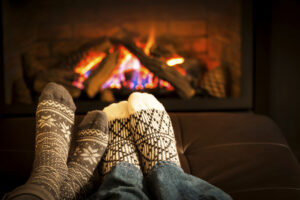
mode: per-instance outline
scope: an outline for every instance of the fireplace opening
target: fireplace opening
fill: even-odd
[[[5,98],[6,105],[34,105],[41,91],[46,84],[51,81],[59,83],[66,87],[77,102],[87,105],[88,109],[96,102],[105,104],[126,99],[131,92],[138,91],[151,93],[170,105],[171,110],[190,110],[220,108],[227,104],[232,105],[241,99],[248,98],[247,103],[237,104],[237,108],[244,107],[249,107],[249,81],[252,75],[246,65],[245,49],[251,52],[251,45],[244,39],[245,15],[243,1],[199,1],[191,0],[183,2],[165,1],[155,1],[151,2],[132,0],[127,2],[119,1],[112,2],[91,0],[83,2],[75,1],[10,1],[6,0],[2,2],[3,16],[4,72]],[[183,102],[193,104],[183,106]]]

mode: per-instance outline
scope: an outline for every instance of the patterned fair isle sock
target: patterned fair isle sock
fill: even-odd
[[[179,159],[176,147],[176,142],[171,121],[169,116],[165,110],[163,106],[153,95],[145,93],[140,93],[136,92],[131,94],[128,101],[129,106],[129,110],[131,122],[131,130],[134,134],[135,143],[139,151],[143,169],[144,174],[148,174],[155,165],[160,161],[169,161],[175,164],[180,167]]]
[[[132,135],[130,131],[130,122],[128,110],[128,101],[123,101],[121,102],[112,104],[103,110],[106,114],[108,119],[109,133],[108,145],[105,153],[103,157],[102,170],[103,175],[107,174],[111,169],[112,167],[121,162],[127,162],[134,165],[140,169],[139,163],[138,156],[135,145],[133,141]]]
[[[61,194],[60,199],[67,199],[84,198],[91,183],[91,179],[93,174],[106,148],[108,140],[108,124],[106,116],[104,112],[100,111],[90,111],[84,118],[79,127],[78,133],[75,137],[75,142],[74,149],[69,157],[68,166],[69,171],[67,179],[63,183],[61,187]]]
[[[68,172],[67,164],[67,160],[70,142],[71,129],[73,128],[75,106],[71,96],[65,88],[55,83],[49,83],[44,89],[39,99],[39,103],[37,107],[36,116],[36,127],[35,150],[35,157],[32,172],[30,177],[26,184],[16,189],[8,195],[8,199],[28,193],[35,195],[42,199],[59,199],[59,195],[60,187]]]

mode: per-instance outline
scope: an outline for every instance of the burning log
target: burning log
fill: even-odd
[[[104,59],[98,67],[94,70],[86,81],[85,84],[86,91],[89,97],[92,98],[99,92],[102,85],[107,81],[114,69],[117,64],[118,60],[118,52],[114,52],[105,57]]]
[[[56,82],[63,85],[68,89],[72,96],[72,97],[76,98],[80,96],[81,92],[79,88],[74,87],[73,82],[82,74],[74,73],[74,67],[84,58],[91,52],[95,54],[98,53],[107,52],[112,46],[111,42],[105,37],[90,42],[81,47],[63,60],[50,68],[43,65],[39,62],[35,55],[30,52],[26,52],[23,56],[23,63],[24,77],[26,82],[35,92],[40,93],[44,87],[48,82]]]
[[[53,69],[48,70],[40,71],[35,78],[33,87],[35,91],[40,93],[48,82],[55,82],[64,85],[71,95],[75,98],[79,97],[81,93],[81,90],[77,88],[72,85],[72,81],[76,79],[78,75],[73,72],[74,71],[53,68]]]
[[[48,69],[39,62],[34,56],[29,53],[25,53],[23,57],[24,66],[24,77],[26,82],[35,92],[40,93],[48,82],[56,82],[64,85],[68,89],[72,96],[73,97],[79,97],[81,92],[80,90],[72,86],[72,81],[76,79],[78,75],[77,75],[73,72],[67,69],[63,68],[54,68]]]
[[[109,50],[110,47],[111,49],[111,44],[109,40],[106,38],[99,38],[101,39],[94,40],[80,47],[80,49],[72,53],[71,55],[64,59],[59,64],[55,66],[57,68],[61,68],[66,69],[73,70],[76,65],[82,60],[86,57],[89,52],[105,52]]]
[[[110,89],[106,89],[102,91],[101,94],[101,101],[106,102],[114,102],[115,100],[115,98],[113,93]]]
[[[15,80],[13,84],[13,97],[14,103],[29,104],[33,103],[32,102],[32,98],[29,90],[23,78],[21,77]]]
[[[163,45],[155,44],[151,47],[150,52],[150,54],[155,57],[170,57],[175,54],[176,54],[176,52],[173,46],[171,45]]]
[[[153,73],[159,77],[171,83],[181,97],[185,99],[189,99],[193,97],[194,96],[196,92],[194,88],[192,88],[187,78],[183,76],[174,68],[169,66],[165,63],[158,59],[147,56],[143,51],[143,50],[137,47],[133,40],[127,37],[115,37],[110,39],[113,43],[120,44],[124,46],[133,54],[140,60],[141,64],[142,64],[146,67]]]

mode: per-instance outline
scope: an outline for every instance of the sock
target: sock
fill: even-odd
[[[108,120],[109,131],[108,144],[106,151],[103,157],[102,170],[103,175],[107,174],[111,169],[114,166],[121,162],[127,162],[134,165],[140,169],[137,151],[135,145],[133,141],[132,133],[130,131],[130,122],[128,110],[128,101],[123,101],[121,102],[112,104],[102,110],[106,113]]]
[[[80,125],[79,125],[77,134],[74,139],[75,143],[74,145],[74,149],[69,157],[68,166],[68,178],[62,183],[61,190],[60,199],[73,199],[84,198],[87,194],[90,187],[92,177],[97,166],[106,148],[108,140],[108,124],[106,116],[104,112],[95,110],[88,113],[84,118]]]
[[[39,99],[39,103],[37,107],[36,116],[35,156],[35,158],[31,175],[26,184],[16,189],[10,193],[8,199],[25,194],[31,194],[43,199],[59,199],[59,195],[60,187],[68,172],[67,164],[67,160],[70,142],[70,137],[74,122],[74,116],[75,106],[71,96],[65,88],[60,85],[53,83],[48,83],[44,89]]]
[[[135,92],[130,95],[128,102],[130,116],[131,122],[131,129],[134,134],[134,139],[140,155],[141,161],[141,165],[145,174],[148,174],[155,165],[160,161],[169,161],[175,164],[180,167],[180,164],[176,146],[176,142],[171,121],[169,116],[165,110],[163,106],[153,95],[145,93],[141,93]]]

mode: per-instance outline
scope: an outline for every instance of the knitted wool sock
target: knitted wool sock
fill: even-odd
[[[106,113],[108,120],[109,132],[108,145],[105,153],[103,157],[102,170],[103,175],[107,174],[111,169],[112,167],[121,162],[127,162],[132,164],[139,168],[139,163],[138,156],[135,145],[133,141],[132,135],[130,131],[129,115],[128,110],[128,101],[123,101],[121,102],[112,104],[102,110]]]
[[[61,187],[61,193],[60,199],[69,199],[82,198],[86,195],[90,183],[91,185],[91,179],[94,172],[106,148],[108,140],[108,124],[106,116],[104,112],[100,111],[90,111],[84,118],[79,127],[78,133],[75,137],[75,145],[73,150],[69,157],[68,166],[69,171],[68,174],[68,178],[64,182]]]
[[[67,166],[67,160],[70,142],[71,129],[72,129],[74,122],[74,116],[75,106],[71,96],[66,89],[59,85],[54,83],[48,83],[44,89],[39,99],[39,103],[37,107],[36,116],[36,127],[35,150],[35,157],[32,172],[30,177],[26,184],[16,189],[8,195],[8,199],[21,195],[21,196],[27,193],[35,195],[42,199],[59,199],[59,193],[61,184],[66,177],[68,171]]]
[[[171,121],[168,115],[163,106],[153,95],[145,93],[138,93],[136,92],[131,94],[128,101],[129,106],[129,110],[131,122],[131,129],[134,134],[135,143],[136,143],[140,156],[144,173],[148,174],[153,167],[160,161],[170,161],[174,163],[180,167],[179,159],[176,147],[176,143],[172,125]]]

